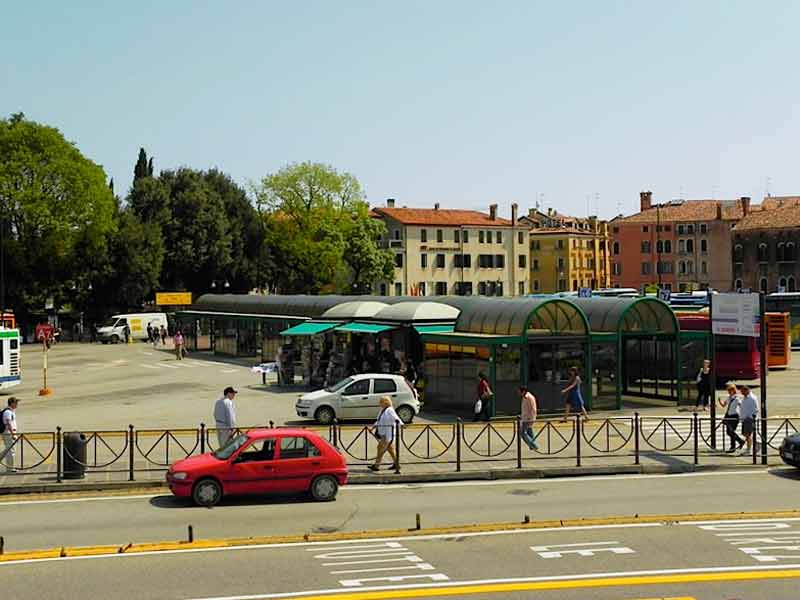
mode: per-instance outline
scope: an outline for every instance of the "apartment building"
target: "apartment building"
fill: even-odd
[[[517,204],[511,205],[511,220],[498,217],[496,204],[490,205],[488,213],[470,210],[442,209],[438,203],[432,208],[418,208],[396,207],[394,199],[388,199],[385,207],[374,207],[371,214],[385,223],[389,238],[380,240],[381,245],[394,251],[395,275],[393,281],[378,281],[373,288],[379,295],[412,296],[456,295],[512,296],[525,294],[529,288],[528,248],[528,227],[517,224]]]
[[[563,215],[550,208],[546,213],[533,208],[518,221],[529,228],[530,268],[530,293],[552,293],[560,291],[576,291],[583,287],[597,289],[610,286],[610,256],[608,223],[593,216],[585,219]]]
[[[733,229],[732,251],[733,267],[733,288],[738,290],[744,288],[769,293],[778,291],[795,292],[800,281],[800,262],[798,262],[798,248],[800,248],[800,197],[789,202],[769,197],[762,202],[761,210],[756,210],[742,218]]]
[[[750,213],[750,198],[744,197],[734,200],[678,200],[653,205],[651,191],[640,193],[640,212],[627,217],[617,217],[611,221],[611,278],[614,286],[640,289],[653,285],[676,291],[691,291],[712,288],[722,291],[732,290],[732,270],[731,249],[732,229],[740,219]]]

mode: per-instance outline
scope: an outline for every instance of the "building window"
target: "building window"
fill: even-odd
[[[795,248],[795,244],[792,242],[788,242],[785,247],[785,254],[784,261],[794,262],[796,259]]]
[[[736,279],[734,283],[734,289],[737,291],[741,290],[743,287],[742,280],[740,279]]]
[[[758,247],[758,262],[768,262],[769,256],[768,247],[766,243],[760,243]]]
[[[522,254],[521,254],[519,255],[518,256],[518,267],[521,268],[526,268],[527,263],[527,259],[526,255]]]
[[[622,267],[621,263],[615,262],[613,263],[612,264],[612,271],[613,275],[618,276],[622,274]]]
[[[795,279],[792,275],[788,279],[787,291],[790,292],[796,292],[796,286]]]
[[[577,280],[573,280],[572,285],[572,291],[577,291],[579,286],[578,287],[578,282]]]
[[[504,294],[503,286],[503,282],[498,281],[496,284],[495,289],[495,295],[498,296],[502,297]]]
[[[612,254],[617,255],[621,254],[620,253],[620,244],[618,241],[614,241],[612,247]]]
[[[694,251],[694,240],[692,239],[687,239],[686,242],[686,252],[689,253],[693,253]]]
[[[481,254],[483,255],[479,255],[479,268],[491,268],[495,265],[493,263],[494,259],[494,255],[487,255]]]
[[[783,242],[779,242],[776,247],[776,260],[779,262],[783,262],[785,259],[785,245]]]
[[[523,244],[524,242],[524,233],[525,232],[521,231],[519,232],[518,233],[518,244]]]
[[[480,230],[479,233],[479,243],[484,243],[485,239],[485,232],[482,230]]]
[[[435,289],[435,293],[438,297],[439,296],[447,295],[447,283],[445,282],[436,282]]]
[[[644,254],[650,254],[651,252],[651,245],[650,241],[642,241],[641,244],[641,253]]]
[[[456,243],[460,243],[460,230],[456,229],[454,231],[454,242]]]
[[[502,233],[503,232],[499,231],[497,232],[496,233],[496,241],[498,244],[502,244]]]
[[[404,267],[403,266],[403,254],[401,253],[396,253],[394,259],[395,267],[400,268]]]
[[[708,274],[707,263],[706,261],[702,261],[701,264],[701,274]]]
[[[762,293],[766,294],[768,290],[767,289],[767,279],[762,277],[760,280],[759,286],[761,293]]]
[[[567,283],[566,279],[559,279],[558,284],[558,291],[566,291],[567,289]]]
[[[670,232],[671,230],[671,225],[664,225],[664,231],[666,232]]]
[[[395,296],[402,296],[402,283],[395,283]]]
[[[558,268],[559,270],[563,270],[564,268],[565,262],[563,257],[559,257],[557,263]]]
[[[649,231],[649,227],[648,225],[644,225],[643,227],[642,225],[642,232],[644,233],[648,233]]]
[[[486,243],[490,243],[489,244],[493,243],[493,232],[491,231],[486,231]]]
[[[689,224],[688,226],[687,224],[687,234],[690,235],[694,235],[695,229],[694,225],[693,224]]]
[[[779,293],[781,291],[786,291],[787,285],[787,280],[784,276],[779,279],[778,289]]]
[[[656,244],[656,252],[659,254],[663,253],[664,249],[664,244],[662,240],[658,240]]]
[[[426,243],[427,241],[427,230],[425,229],[421,229],[420,234],[420,240],[421,242]]]
[[[443,230],[439,229],[437,229],[436,232],[436,239],[437,243],[442,243],[443,241]]]
[[[707,241],[706,239],[701,239],[700,242],[700,249],[701,253],[707,253],[708,250]]]
[[[683,235],[685,232],[685,226],[681,224],[677,226],[677,231],[678,235]]]
[[[466,244],[467,243],[469,242],[469,231],[465,230],[462,233],[462,243]]]
[[[694,272],[693,267],[693,261],[690,260],[686,262],[686,270],[687,274],[691,274]]]
[[[456,294],[463,296],[472,296],[473,292],[472,282],[456,282]]]
[[[539,269],[539,260],[537,259],[533,259],[532,264],[532,270],[534,271],[538,271]]]
[[[381,283],[379,287],[379,293],[382,297],[387,295],[387,286],[385,283]]]
[[[734,262],[743,262],[744,253],[743,252],[743,248],[742,244],[736,244],[734,247]]]
[[[534,250],[539,250],[541,249],[541,245],[540,240],[533,240],[531,243],[531,249]]]
[[[700,224],[699,226],[699,230],[700,234],[707,234],[707,224]]]
[[[641,274],[644,275],[650,275],[652,267],[651,263],[647,262],[643,262],[642,264],[641,262]]]
[[[672,252],[671,240],[665,240],[664,243],[664,253],[668,254]]]
[[[612,228],[612,232],[615,233],[619,233],[619,227],[616,227],[616,226]]]
[[[495,256],[494,267],[497,268],[503,268],[505,267],[504,260],[505,256],[501,254],[499,254]]]
[[[564,249],[564,240],[560,239],[558,240],[557,241],[557,249],[562,250]]]
[[[394,240],[400,240],[401,238],[401,231],[397,229],[396,228],[393,232],[393,236]]]
[[[524,282],[519,282],[518,285],[518,293],[520,296],[525,295],[525,286]]]
[[[421,296],[426,296],[426,283],[421,281],[418,285],[418,289],[420,297]]]
[[[686,263],[683,261],[679,261],[678,266],[678,270],[679,274],[684,275],[686,274]]]
[[[435,267],[438,268],[444,268],[445,266],[445,255],[443,254],[437,254],[436,256],[436,260]]]
[[[478,287],[478,294],[482,296],[486,296],[486,283],[484,282],[479,282]]]
[[[539,280],[534,280],[533,283],[533,290],[534,292],[538,292],[540,289],[540,285]]]
[[[423,269],[427,268],[427,254],[423,252],[420,256],[421,261],[420,264]]]
[[[577,248],[579,244],[579,240],[572,239],[572,245],[573,249],[575,249]]]
[[[681,239],[679,240],[678,241],[678,250],[680,254],[684,254],[686,251],[686,244],[685,240]]]
[[[657,272],[660,274],[671,274],[673,271],[673,263],[670,261],[662,261],[657,264]]]

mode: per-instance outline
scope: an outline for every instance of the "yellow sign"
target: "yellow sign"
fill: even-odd
[[[192,301],[192,294],[189,292],[156,292],[156,305],[160,306],[183,305],[191,305]]]

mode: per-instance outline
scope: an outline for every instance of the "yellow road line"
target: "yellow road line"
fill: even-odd
[[[568,581],[550,581],[464,585],[448,587],[337,593],[321,595],[296,596],[297,600],[375,600],[438,597],[535,591],[549,591],[617,587],[631,587],[649,585],[663,585],[697,583],[709,583],[800,578],[800,569],[768,572],[758,571],[731,573],[708,573],[600,578]],[[694,600],[688,597],[662,599],[665,600]]]
[[[69,547],[10,552],[0,555],[0,562],[105,554],[152,552],[197,549],[237,547],[316,542],[335,542],[366,539],[408,537],[422,537],[434,535],[456,535],[472,533],[583,527],[610,525],[712,521],[728,521],[766,519],[791,519],[800,518],[800,509],[789,511],[738,513],[711,513],[633,516],[622,516],[602,518],[536,521],[528,523],[487,523],[423,529],[401,529],[272,536],[258,536],[243,538],[212,538],[192,541],[165,541],[146,543],[81,547]]]

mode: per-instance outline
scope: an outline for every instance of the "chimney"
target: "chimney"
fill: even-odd
[[[741,197],[740,200],[741,208],[743,216],[747,216],[750,212],[750,205],[751,197]]]
[[[440,202],[439,204],[438,202],[434,204],[434,210],[439,210],[440,208]]]
[[[387,198],[386,202],[386,206],[389,208],[394,208],[395,206],[395,199],[393,198]]]
[[[496,220],[497,216],[497,212],[498,206],[497,204],[491,204],[489,207],[489,212],[491,221],[492,220]]]
[[[512,225],[516,225],[517,221],[518,211],[518,204],[516,203],[512,203],[511,208],[511,217]]]
[[[722,206],[721,202],[717,202],[716,205],[716,219],[718,220],[722,220]]]
[[[642,212],[652,207],[652,191],[647,191],[645,192],[640,192],[640,211]]]

